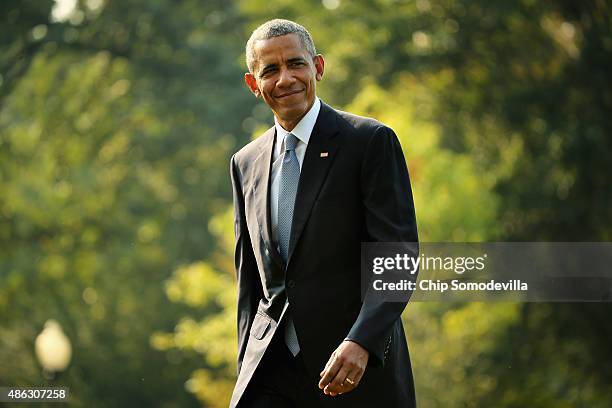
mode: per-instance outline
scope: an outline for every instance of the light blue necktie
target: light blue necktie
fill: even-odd
[[[280,174],[280,180],[278,200],[278,220],[277,224],[279,245],[280,253],[286,265],[288,258],[288,252],[295,201],[300,175],[300,166],[295,151],[298,140],[295,135],[289,133],[285,139],[285,151]],[[297,355],[300,349],[294,324],[288,309],[287,311],[284,338],[288,348],[294,356]]]

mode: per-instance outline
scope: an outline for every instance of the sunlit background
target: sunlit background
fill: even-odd
[[[226,407],[236,377],[235,290],[229,156],[272,123],[271,113],[243,86],[244,45],[251,31],[269,17],[292,18],[310,29],[319,51],[326,57],[326,74],[317,91],[324,101],[338,108],[377,118],[393,127],[401,140],[412,178],[420,237],[425,241],[612,241],[612,187],[610,182],[612,149],[612,6],[607,1],[371,0],[249,0],[1,1],[0,11],[0,386],[69,386],[72,407]],[[606,304],[410,303],[404,315],[420,407],[612,407],[612,342],[611,308]]]

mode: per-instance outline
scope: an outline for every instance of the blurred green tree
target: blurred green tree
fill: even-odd
[[[34,386],[44,382],[34,355],[33,341],[48,317],[57,319],[74,345],[73,362],[61,382],[71,388],[73,406],[197,406],[197,400],[189,392],[188,375],[203,364],[198,354],[162,353],[151,346],[151,333],[156,330],[171,330],[187,307],[167,300],[162,287],[172,270],[184,264],[210,257],[217,244],[206,227],[209,217],[227,206],[229,191],[226,157],[241,138],[249,138],[241,120],[251,115],[252,101],[232,84],[241,72],[235,59],[242,49],[236,28],[241,19],[225,2],[77,2],[74,8],[65,11],[59,2],[13,1],[0,5],[3,33],[0,48],[0,242],[0,384]],[[203,317],[217,309],[206,307],[198,312]]]

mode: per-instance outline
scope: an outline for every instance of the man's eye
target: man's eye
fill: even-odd
[[[277,71],[279,69],[275,68],[269,68],[265,70],[264,70],[262,74],[260,75],[269,75]]]

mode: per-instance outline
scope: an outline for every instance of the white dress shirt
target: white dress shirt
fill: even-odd
[[[271,172],[270,202],[272,235],[274,242],[278,244],[278,200],[280,177],[280,173],[285,151],[285,138],[290,133],[296,136],[298,140],[295,151],[299,164],[301,170],[306,150],[309,140],[320,110],[320,100],[316,96],[313,105],[291,132],[289,132],[282,127],[275,118],[276,137],[273,155],[273,162]]]

